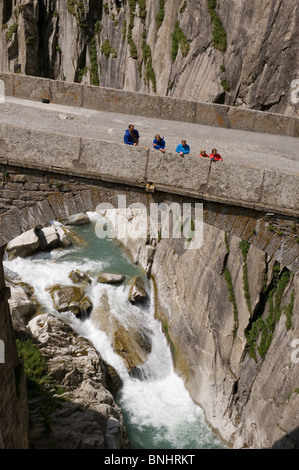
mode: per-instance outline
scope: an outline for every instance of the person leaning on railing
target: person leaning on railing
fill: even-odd
[[[176,152],[180,154],[180,156],[191,153],[190,152],[190,147],[187,143],[186,140],[183,139],[180,144],[176,147]]]

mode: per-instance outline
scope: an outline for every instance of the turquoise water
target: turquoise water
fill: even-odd
[[[47,287],[56,283],[72,284],[68,276],[71,270],[78,269],[89,272],[92,282],[87,293],[96,308],[103,293],[107,295],[110,308],[110,315],[114,315],[127,329],[138,329],[150,335],[152,350],[145,364],[139,368],[139,375],[134,377],[130,376],[120,356],[115,353],[106,334],[89,317],[83,321],[78,319],[72,313],[68,317],[68,321],[77,333],[89,339],[97,349],[105,361],[114,366],[122,380],[123,385],[115,398],[122,410],[133,449],[192,449],[223,448],[222,443],[206,424],[202,409],[194,404],[185,388],[182,380],[174,373],[171,354],[159,322],[154,317],[154,305],[151,285],[140,268],[136,266],[116,241],[97,237],[95,228],[96,214],[90,214],[92,224],[72,228],[73,232],[82,239],[84,243],[76,243],[64,249],[57,249],[47,253],[40,253],[28,258],[5,261],[6,266],[20,275],[22,279],[34,287],[37,298],[51,313],[56,314]],[[149,300],[142,306],[132,305],[127,298],[129,286],[128,281],[137,274],[145,280]],[[121,285],[106,285],[95,282],[100,272],[120,273],[125,275],[125,282]]]

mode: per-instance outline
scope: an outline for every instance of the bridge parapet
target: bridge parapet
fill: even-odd
[[[163,154],[145,147],[132,147],[125,144],[26,128],[0,123],[0,164],[20,166],[47,171],[117,183],[127,184],[131,186],[144,187],[148,183],[153,184],[157,190],[230,205],[297,217],[299,216],[299,175],[239,165],[223,162],[214,164],[209,160],[191,156],[180,157],[170,153]]]
[[[182,100],[170,97],[139,93],[89,85],[54,80],[26,75],[0,72],[0,80],[4,81],[6,95],[36,101],[49,100],[53,103],[71,106],[77,106],[85,108],[150,117],[220,127],[289,136],[299,137],[299,118],[281,115],[273,113],[251,110],[224,105],[209,103],[204,103],[188,100]]]

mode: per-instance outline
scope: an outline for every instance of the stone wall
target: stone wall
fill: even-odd
[[[136,92],[148,93],[201,102],[219,103],[299,117],[299,103],[292,96],[293,89],[292,85],[298,78],[298,42],[297,25],[299,21],[299,9],[297,4],[288,0],[273,0],[266,2],[255,0],[248,2],[216,0],[208,4],[207,0],[179,0],[163,1],[151,0],[123,2],[116,0],[107,2],[91,0],[54,1],[26,0],[5,0],[0,3],[0,70],[40,76],[58,80],[73,81]],[[214,29],[214,21],[217,21],[217,35]]]
[[[221,198],[214,196],[217,192],[217,178],[221,184],[232,179],[231,165],[223,164],[222,173],[209,162],[191,157],[180,159],[170,154],[161,157],[156,152],[141,148],[128,149],[124,144],[107,144],[107,151],[112,152],[113,158],[106,159],[107,155],[98,149],[106,149],[102,141],[100,146],[96,141],[85,139],[77,139],[78,148],[70,138],[70,147],[66,138],[64,145],[68,154],[77,153],[66,159],[59,155],[59,137],[56,142],[52,134],[40,136],[40,132],[21,130],[17,133],[15,127],[10,128],[8,145],[15,145],[9,150],[14,157],[15,165],[10,164],[11,158],[5,165],[0,161],[0,244],[4,245],[23,232],[55,219],[80,212],[93,211],[100,202],[109,202],[118,208],[118,195],[125,194],[128,206],[132,202],[143,202],[147,208],[151,202],[184,203],[203,203],[203,220],[207,223],[239,237],[249,242],[276,259],[295,273],[299,271],[298,219],[294,210],[297,190],[295,186],[296,178],[292,179],[288,191],[290,210],[282,209],[277,212],[266,212],[260,208],[260,204],[255,204],[242,200],[242,185],[248,184],[248,198],[259,197],[259,189],[248,183],[248,172],[241,173],[242,169],[238,167],[235,188],[240,185],[239,202],[234,198],[223,198],[224,189]],[[38,150],[35,155],[31,149],[30,138],[35,142],[39,141],[45,150],[42,158]],[[266,176],[259,180],[255,169],[251,175],[256,185],[268,183]],[[157,190],[153,193],[146,193],[145,188],[146,181],[154,182]],[[47,166],[45,162],[51,162],[52,144],[57,150],[55,166]],[[27,161],[27,150],[32,160],[24,165],[24,155]],[[204,189],[211,187],[211,197]],[[180,178],[182,172],[189,177],[185,179]],[[227,194],[230,195],[230,185],[227,183]],[[165,161],[168,166],[167,171],[163,172]],[[80,153],[80,159],[70,160]],[[202,182],[201,191],[195,192]],[[295,215],[291,215],[292,203]],[[65,162],[65,168],[59,167]],[[264,197],[268,196],[264,190]],[[26,146],[21,144],[26,141]]]
[[[138,93],[109,88],[53,80],[25,75],[0,72],[0,79],[4,81],[6,95],[26,99],[38,101],[47,99],[54,103],[71,106],[75,106],[118,113],[124,111],[128,114],[138,115],[169,120],[182,121],[205,125],[281,135],[299,137],[299,118],[272,113],[251,110],[224,105],[198,102],[162,96]]]

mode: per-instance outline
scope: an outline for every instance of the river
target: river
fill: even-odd
[[[47,288],[55,284],[70,285],[69,273],[77,268],[90,274],[92,280],[87,292],[95,307],[104,292],[108,297],[110,308],[110,315],[114,315],[127,329],[139,327],[150,333],[152,349],[147,361],[140,369],[138,377],[129,374],[121,357],[115,353],[107,335],[101,330],[101,326],[89,317],[80,320],[72,314],[66,316],[67,320],[78,334],[90,340],[106,362],[112,365],[117,371],[122,380],[123,385],[115,398],[122,410],[133,449],[207,449],[224,447],[220,440],[205,423],[203,411],[200,407],[194,404],[184,386],[182,379],[178,377],[174,370],[170,351],[159,321],[154,318],[154,298],[152,285],[140,268],[134,264],[128,256],[114,240],[96,237],[95,225],[99,216],[94,213],[89,213],[91,224],[71,228],[75,234],[82,239],[84,243],[74,243],[69,247],[48,252],[40,252],[30,257],[4,261],[5,266],[19,275],[23,281],[33,286],[37,298],[47,312],[58,315],[53,306],[52,300]],[[133,305],[128,300],[128,280],[137,275],[145,280],[149,300],[145,304]],[[97,284],[96,279],[100,272],[120,273],[125,275],[125,282],[120,285]]]

